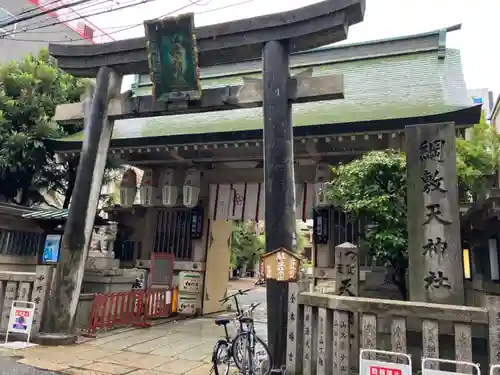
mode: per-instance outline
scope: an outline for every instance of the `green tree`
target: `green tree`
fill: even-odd
[[[47,138],[56,138],[81,129],[64,129],[52,120],[58,104],[78,101],[86,88],[87,81],[75,78],[59,69],[45,50],[36,55],[30,55],[21,61],[13,61],[0,67],[0,193],[5,200],[24,205],[44,201],[41,193],[53,190],[63,190],[66,180],[67,166],[56,164],[53,151],[43,142]]]
[[[399,289],[403,298],[407,298],[406,272],[408,265],[407,242],[406,163],[404,154],[393,150],[371,152],[349,163],[333,168],[333,177],[328,189],[328,194],[333,203],[356,217],[370,220],[370,224],[366,226],[365,243],[372,258],[392,268],[392,280]],[[480,193],[486,189],[493,173],[497,169],[500,144],[499,135],[483,121],[472,128],[470,140],[457,139],[457,171],[460,189],[471,197]]]
[[[68,208],[75,182],[78,163],[78,157],[73,158],[62,164],[56,162],[54,151],[47,139],[63,137],[83,131],[83,125],[79,124],[60,126],[53,119],[58,104],[77,102],[90,84],[89,80],[77,79],[58,68],[54,59],[50,57],[47,50],[43,50],[37,55],[30,55],[19,61],[13,61],[0,67],[0,196],[7,201],[23,205],[43,203],[49,204],[45,198],[51,196],[55,202],[59,196],[63,198],[62,207]],[[110,182],[114,176],[106,172],[104,183]],[[107,172],[117,167],[108,161]]]
[[[233,222],[233,229],[231,241],[231,263],[232,267],[236,267],[254,264],[260,256],[264,248],[262,240],[262,237],[257,234],[255,228],[255,222],[247,220],[245,221],[237,221]]]

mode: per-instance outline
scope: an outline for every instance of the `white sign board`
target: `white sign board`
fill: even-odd
[[[422,364],[421,371],[422,375],[449,375],[466,374],[470,374],[470,372],[446,371],[432,369],[428,368],[430,363],[445,363],[454,365],[459,366],[466,366],[466,369],[470,371],[470,369],[475,369],[475,375],[480,375],[481,372],[478,364],[475,364],[471,362],[465,362],[461,361],[449,360],[437,358],[427,358],[423,357],[422,360]]]
[[[181,271],[179,274],[179,291],[189,293],[200,293],[202,286],[202,274],[198,272],[186,271]]]
[[[9,333],[19,333],[27,335],[27,339],[26,343],[28,344],[30,339],[34,313],[35,308],[35,304],[31,302],[23,301],[13,301],[11,308],[8,325],[7,329],[5,342],[7,343],[8,339]]]
[[[490,368],[490,375],[495,375],[500,373],[500,365],[491,365]]]
[[[178,310],[177,310],[179,314],[188,315],[194,315],[200,303],[200,298],[196,295],[183,294],[179,293],[178,308]]]
[[[378,350],[371,350],[363,349],[360,351],[359,364],[359,375],[412,375],[412,369],[411,358],[408,354]],[[368,359],[363,358],[368,354],[381,354],[385,356],[396,356],[391,358],[399,357],[404,359],[408,364]]]

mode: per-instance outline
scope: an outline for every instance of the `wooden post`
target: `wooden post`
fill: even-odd
[[[291,118],[291,102],[289,98],[289,48],[288,41],[273,41],[264,43],[263,52],[263,73],[264,151],[265,211],[266,253],[282,247],[291,251],[296,226],[295,217],[293,134]],[[273,360],[273,368],[280,369],[286,365],[286,347],[288,304],[288,281],[267,280],[267,291],[268,343]]]
[[[46,339],[52,336],[57,339],[62,339],[66,336],[70,341],[74,336],[74,322],[92,230],[97,209],[108,150],[113,128],[113,122],[107,122],[107,112],[109,101],[119,93],[121,86],[121,79],[116,76],[112,70],[106,67],[101,67],[97,76],[94,94],[91,99],[90,109],[86,118],[85,134],[73,193],[61,247],[61,257],[56,269],[51,288],[51,296],[48,301],[46,314],[43,320],[42,331],[47,335]]]

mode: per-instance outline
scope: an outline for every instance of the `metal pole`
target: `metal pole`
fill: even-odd
[[[46,309],[44,313],[42,330],[43,334],[52,334],[74,337],[73,323],[80,292],[83,276],[83,271],[87,256],[86,251],[90,236],[88,231],[90,219],[93,227],[99,196],[94,197],[96,189],[100,191],[105,164],[101,160],[103,144],[102,136],[105,131],[109,94],[112,71],[109,67],[101,67],[97,75],[94,93],[91,99],[90,109],[86,114],[84,137],[76,178],[75,184],[61,246],[60,260],[56,268]],[[101,181],[96,181],[95,175],[100,175]],[[109,145],[109,138],[106,147],[106,152]],[[102,169],[102,173],[100,173],[95,169]],[[103,165],[96,166],[96,161]]]
[[[291,117],[291,101],[289,101],[289,46],[288,41],[273,41],[265,43],[263,50],[263,75],[264,97],[263,103],[264,119],[264,165],[266,253],[281,247],[291,251],[296,228],[295,209],[294,159],[293,150],[293,133]],[[286,343],[288,304],[288,281],[267,280],[267,291],[268,343],[274,363],[274,369],[281,369],[286,363]]]

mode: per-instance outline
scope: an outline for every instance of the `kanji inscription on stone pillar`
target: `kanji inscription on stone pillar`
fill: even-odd
[[[456,164],[456,150],[455,127],[453,123],[428,124],[430,125],[407,126],[405,131],[408,187],[407,193],[408,209],[408,239],[410,296],[411,300],[462,305],[464,301],[463,276],[463,263],[461,246]]]

